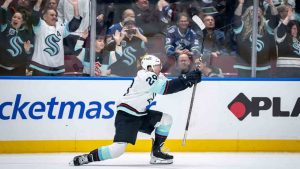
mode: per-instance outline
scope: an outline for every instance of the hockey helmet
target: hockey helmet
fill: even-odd
[[[153,55],[146,55],[142,58],[141,62],[142,68],[146,70],[148,70],[148,68],[150,65],[153,69],[153,66],[157,65],[161,65],[161,62],[159,58]]]

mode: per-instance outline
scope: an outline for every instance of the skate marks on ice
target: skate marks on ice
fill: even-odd
[[[51,154],[0,154],[0,169],[65,169],[76,168],[97,169],[101,168],[110,169],[145,169],[161,169],[159,168],[168,169],[229,169],[292,169],[299,168],[300,164],[300,153],[171,153],[174,157],[174,163],[169,165],[158,164],[154,165],[149,164],[150,160],[150,153],[126,153],[122,156],[118,158],[101,162],[96,162],[81,166],[69,166],[69,161],[75,156],[82,153],[55,153]]]

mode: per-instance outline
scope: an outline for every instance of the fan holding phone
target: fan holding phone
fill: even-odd
[[[124,19],[124,25],[121,31],[116,31],[114,35],[113,34],[113,38],[116,44],[116,50],[115,52],[117,61],[111,65],[110,65],[109,69],[111,69],[113,75],[122,76],[135,76],[140,66],[140,61],[141,57],[145,55],[146,52],[145,43],[147,43],[147,39],[141,32],[142,30],[136,26],[134,17],[128,17]]]

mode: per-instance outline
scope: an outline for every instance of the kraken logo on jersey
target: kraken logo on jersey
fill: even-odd
[[[257,52],[261,52],[259,51],[263,50],[264,46],[264,42],[261,40],[257,39],[257,45],[256,43]],[[252,41],[252,36],[249,37],[250,41],[251,43]]]
[[[16,36],[10,39],[10,47],[11,45],[12,49],[7,49],[8,52],[14,57],[15,57],[21,54],[23,50],[22,49],[21,45],[24,43],[20,37],[18,36]]]
[[[292,45],[295,50],[294,49],[294,53],[297,53],[295,54],[300,55],[300,44],[298,40],[297,41],[292,44],[294,45]]]
[[[58,44],[58,43],[60,40],[61,39],[54,34],[50,34],[52,35],[48,35],[45,40],[45,42],[48,47],[49,48],[45,48],[44,51],[48,53],[51,56],[57,55],[59,53],[60,49],[59,45]]]
[[[125,48],[123,52],[124,52],[124,57],[128,60],[123,60],[123,62],[130,66],[131,65],[136,61],[136,56],[132,53],[137,51],[135,50],[137,49],[135,49],[131,47],[126,47],[128,48]]]

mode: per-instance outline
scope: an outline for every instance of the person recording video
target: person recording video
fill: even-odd
[[[137,27],[135,23],[135,19],[131,17],[129,17],[124,20],[124,26],[121,31],[122,32],[116,31],[113,37],[113,38],[116,44],[116,57],[117,61],[110,66],[109,69],[111,69],[113,75],[122,76],[135,76],[140,66],[140,60],[142,56],[146,53],[145,43],[147,43],[147,38],[141,33],[141,29]]]

